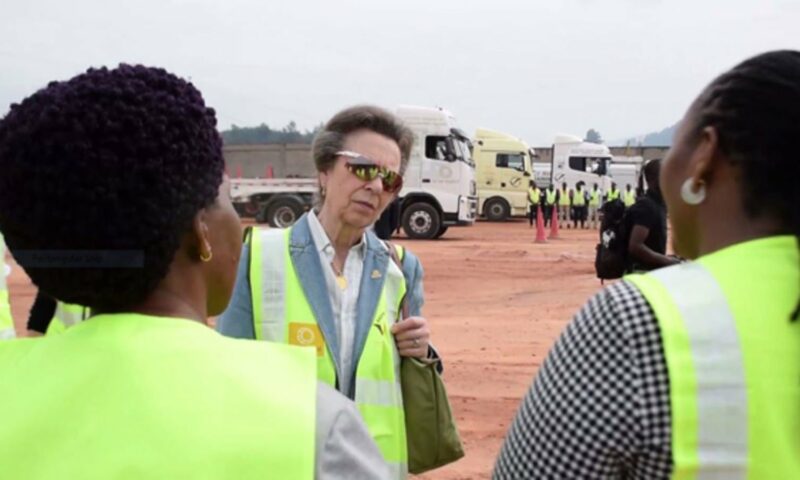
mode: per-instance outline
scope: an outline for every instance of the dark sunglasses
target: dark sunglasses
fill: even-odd
[[[378,165],[368,158],[360,154],[349,151],[340,151],[335,154],[349,159],[346,164],[348,171],[361,180],[366,182],[370,182],[377,178],[381,179],[383,190],[389,193],[395,193],[402,189],[403,183],[403,179],[400,174]]]

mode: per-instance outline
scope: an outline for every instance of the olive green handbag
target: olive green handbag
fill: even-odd
[[[417,474],[440,467],[458,460],[465,455],[449,402],[445,386],[438,369],[439,359],[420,360],[404,357],[401,361],[400,371],[408,450],[408,468],[410,473]],[[402,263],[394,246],[387,241],[391,257],[402,271]],[[402,302],[402,318],[408,318],[409,312],[405,297]]]

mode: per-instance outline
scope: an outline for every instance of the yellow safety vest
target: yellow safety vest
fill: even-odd
[[[545,193],[546,198],[545,199],[546,205],[551,206],[555,204],[556,200],[556,196],[557,194],[555,190],[551,190],[549,189],[545,191]]]
[[[570,205],[570,201],[568,193],[568,190],[564,189],[563,188],[560,192],[559,198],[558,202],[560,206],[568,206]]]
[[[628,191],[626,191],[624,195],[624,204],[627,208],[635,204],[635,192],[632,190]]]
[[[540,189],[536,188],[529,188],[529,203],[532,204],[538,204],[540,199],[541,193]]]
[[[573,206],[579,207],[587,205],[586,204],[585,198],[584,194],[584,191],[581,187],[574,192],[573,199]]]
[[[590,193],[590,200],[589,205],[592,206],[600,206],[601,203],[600,198],[600,190],[592,190]]]
[[[98,315],[67,330],[64,334],[33,339],[20,339],[0,345],[0,410],[3,416],[0,431],[0,477],[11,479],[308,479],[314,479],[317,382],[313,352],[280,345],[225,338],[197,321],[132,314]],[[32,445],[44,454],[39,460],[32,461]]]
[[[90,315],[89,309],[80,305],[66,303],[58,301],[55,313],[53,318],[48,326],[46,333],[48,335],[62,333],[68,328],[87,319]]]
[[[777,236],[741,243],[702,257],[697,261],[626,278],[643,293],[658,319],[669,379],[673,464],[673,478],[800,479],[800,360],[800,323],[789,321],[800,294],[800,256],[795,236]]]
[[[289,253],[291,229],[253,229],[250,236],[250,278],[255,339],[316,348],[318,379],[335,387],[337,379],[336,367],[298,277]],[[405,280],[390,282],[387,278],[373,318],[374,328],[369,329],[364,348],[356,368],[354,400],[372,436],[396,478],[406,478],[408,461],[404,411],[399,373],[400,359],[390,327],[396,321],[406,289]]]
[[[0,340],[15,338],[15,332],[13,320],[11,312],[5,272],[5,244],[2,236],[0,233]]]
[[[608,200],[611,201],[619,199],[621,193],[619,189],[610,189],[608,195]]]

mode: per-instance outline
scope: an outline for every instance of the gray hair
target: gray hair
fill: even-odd
[[[342,151],[347,135],[358,130],[366,129],[387,137],[396,142],[401,152],[401,161],[399,173],[403,175],[408,165],[414,138],[413,133],[407,126],[392,113],[379,107],[370,105],[358,105],[344,109],[332,117],[316,135],[312,147],[312,154],[316,169],[319,173],[329,171],[336,162],[336,153]],[[320,200],[324,201],[324,193],[320,192]]]

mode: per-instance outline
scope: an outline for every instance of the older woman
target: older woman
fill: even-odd
[[[194,86],[161,69],[122,65],[115,70],[94,69],[65,82],[54,82],[14,107],[0,123],[0,222],[11,251],[40,290],[61,301],[89,306],[95,315],[56,336],[0,342],[0,462],[3,478],[314,478],[329,478],[385,478],[389,472],[351,402],[316,380],[312,352],[224,338],[206,326],[207,318],[223,312],[232,292],[241,246],[241,228],[230,198],[215,116]]]
[[[495,478],[787,479],[800,477],[800,325],[797,321],[800,292],[800,255],[798,251],[800,191],[797,187],[800,170],[795,144],[800,135],[800,51],[777,51],[751,58],[714,80],[689,108],[662,168],[661,187],[670,215],[676,252],[695,261],[630,277],[595,296],[569,325],[544,363],[510,430],[496,466]]]
[[[219,320],[219,330],[226,335],[316,347],[319,378],[354,399],[385,458],[393,468],[397,477],[405,477],[407,457],[402,398],[399,388],[399,356],[424,358],[431,354],[427,321],[419,316],[422,303],[422,271],[419,261],[409,252],[405,252],[401,270],[391,259],[389,248],[368,229],[395,198],[402,186],[402,175],[408,163],[413,136],[391,113],[372,106],[357,106],[339,112],[324,127],[315,140],[313,150],[320,186],[321,204],[317,211],[311,211],[288,230],[254,230],[248,234],[232,304]],[[409,318],[399,319],[401,301],[406,296],[410,310]]]

